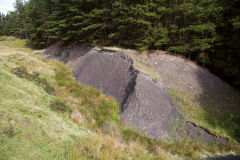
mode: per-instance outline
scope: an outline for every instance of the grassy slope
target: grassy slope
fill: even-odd
[[[42,62],[38,59],[31,56],[31,50],[26,49],[14,50],[12,47],[12,42],[9,42],[9,45],[5,42],[4,46],[1,46],[0,63],[0,119],[0,139],[1,143],[0,150],[0,159],[33,159],[37,158],[42,159],[50,159],[53,157],[57,157],[58,154],[62,154],[64,146],[66,146],[75,139],[73,137],[79,137],[86,136],[89,132],[76,124],[75,124],[66,117],[53,111],[48,107],[52,101],[53,101],[57,98],[48,94],[40,87],[33,82],[18,77],[10,71],[11,69],[21,65],[29,65],[29,68],[33,68],[47,74],[54,75],[50,65]],[[21,47],[21,42],[17,40],[15,46]],[[6,46],[10,46],[9,53],[4,51],[8,49]]]
[[[25,47],[25,41],[1,36],[0,41],[0,145],[0,159],[100,159],[104,160],[121,159],[190,159],[204,157],[208,155],[221,154],[232,152],[233,153],[239,152],[239,145],[235,144],[218,145],[216,144],[203,144],[196,142],[190,142],[186,140],[172,143],[164,142],[153,140],[132,130],[125,129],[119,121],[118,112],[118,104],[110,97],[106,97],[99,91],[91,87],[87,87],[75,82],[71,75],[71,71],[61,63],[54,61],[44,61],[39,56],[34,55],[34,51]],[[56,100],[60,101],[72,110],[79,110],[84,120],[80,123],[75,123],[71,118],[71,112],[58,112],[50,107]],[[26,77],[20,77],[12,70],[17,67],[26,67],[28,74],[32,76],[34,72],[40,73],[40,77],[36,76],[36,80],[32,80]],[[42,79],[46,79],[49,84],[55,88],[56,94],[48,94],[44,88],[36,82]],[[106,130],[105,123],[108,120],[113,126]]]

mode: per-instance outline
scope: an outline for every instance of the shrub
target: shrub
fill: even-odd
[[[26,67],[20,66],[22,67],[19,67],[12,69],[12,72],[17,76],[21,78],[24,78],[29,79],[30,77],[29,78],[29,73],[27,71]]]
[[[53,95],[55,94],[55,88],[50,85],[48,81],[44,78],[41,78],[39,73],[37,72],[33,72],[32,74],[27,71],[26,67],[20,66],[21,67],[14,68],[12,71],[14,74],[21,78],[24,78],[30,81],[31,81],[35,82],[38,86],[42,87],[48,94]]]
[[[60,113],[69,112],[71,111],[70,107],[66,105],[66,104],[61,101],[57,99],[58,100],[56,100],[49,105],[51,106],[49,106],[52,110]]]
[[[122,131],[123,138],[125,142],[130,143],[128,142],[134,141],[134,142],[138,141],[144,146],[145,146],[148,151],[153,153],[156,154],[157,154],[157,147],[159,144],[160,143],[156,140],[151,138],[144,133],[140,133],[139,131],[131,129],[125,128],[123,128]]]

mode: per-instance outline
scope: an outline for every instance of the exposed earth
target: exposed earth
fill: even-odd
[[[159,54],[141,55],[139,56],[132,52],[119,50],[119,49],[99,48],[92,46],[73,46],[69,48],[63,48],[57,45],[53,45],[42,52],[48,58],[56,59],[64,62],[72,67],[73,74],[76,80],[84,84],[89,85],[101,90],[105,95],[114,97],[119,103],[121,107],[121,116],[127,126],[133,127],[141,131],[154,138],[177,139],[181,137],[187,138],[196,139],[202,142],[216,142],[224,143],[229,139],[217,136],[204,127],[198,125],[192,121],[186,120],[178,110],[169,95],[169,89],[173,88],[183,92],[190,93],[191,97],[201,106],[206,106],[210,105],[224,109],[226,101],[232,101],[233,107],[237,107],[240,103],[237,95],[237,91],[233,93],[231,87],[200,67],[182,58],[163,53]],[[140,62],[150,68],[148,71],[134,66],[135,62]],[[215,106],[217,100],[221,106]],[[207,92],[203,98],[198,95],[202,95]],[[231,97],[224,95],[231,93]],[[219,91],[222,93],[216,95]]]

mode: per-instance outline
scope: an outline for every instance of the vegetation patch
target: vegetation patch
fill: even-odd
[[[234,143],[219,144],[215,143],[208,144],[195,141],[192,141],[188,139],[176,140],[173,142],[166,139],[165,140],[161,140],[153,139],[147,136],[143,133],[138,133],[140,132],[130,129],[126,129],[126,128],[122,130],[122,132],[124,141],[128,144],[130,144],[133,142],[137,142],[143,146],[145,146],[145,149],[156,157],[160,159],[163,159],[167,158],[162,155],[162,151],[164,151],[163,154],[168,155],[176,155],[178,156],[173,158],[176,159],[182,159],[179,157],[183,157],[183,159],[199,159],[199,157],[205,156],[201,153],[207,153],[210,155],[212,155],[225,152],[232,152],[230,151],[236,152],[238,155],[240,150],[240,146]],[[170,159],[171,157],[172,156],[168,156],[168,158]]]
[[[27,71],[26,67],[21,66],[13,69],[12,68],[12,72],[16,75],[21,78],[24,78],[30,81],[31,81],[35,82],[38,86],[42,87],[48,94],[53,95],[55,94],[55,88],[50,85],[48,81],[44,78],[41,78],[39,73],[37,72],[33,72],[32,74]]]
[[[6,36],[1,36],[0,39],[0,41],[7,41],[8,37]]]
[[[25,58],[25,61],[18,61],[18,59],[13,58],[9,61],[9,57],[16,54],[21,48],[16,47],[14,48],[3,46],[1,45],[6,41],[0,41],[0,50],[5,49],[7,54],[3,52],[0,53],[0,145],[0,159],[6,159],[10,160],[19,159],[61,159],[62,155],[69,145],[73,144],[74,137],[84,137],[89,134],[87,130],[72,122],[70,118],[62,116],[51,110],[48,105],[57,98],[53,95],[50,95],[37,84],[38,77],[26,72],[25,69],[18,71],[19,77],[13,72],[14,68],[24,65],[26,66],[28,71],[33,71],[28,63],[34,59],[35,64],[40,65],[47,66],[48,64],[31,55],[29,52],[21,52],[21,56]],[[41,79],[39,83],[43,83]]]
[[[66,105],[66,104],[61,101],[57,99],[56,101],[55,99],[55,101],[51,103],[49,107],[54,111],[62,113],[66,112],[70,112],[71,111],[70,107]]]
[[[230,139],[234,141],[240,142],[239,136],[240,134],[240,127],[239,123],[240,119],[240,109],[238,108],[233,109],[229,108],[222,111],[217,110],[214,106],[208,106],[204,108],[199,106],[196,102],[185,93],[176,91],[175,89],[171,88],[169,91],[171,98],[175,105],[176,106],[178,107],[178,111],[184,116],[186,120],[194,122],[198,125],[208,129],[214,134],[229,138]]]

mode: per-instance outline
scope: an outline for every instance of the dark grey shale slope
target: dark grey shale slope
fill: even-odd
[[[162,85],[155,83],[148,77],[142,73],[139,73],[136,78],[134,92],[129,96],[127,101],[126,106],[121,116],[126,121],[128,125],[136,126],[139,129],[145,132],[155,138],[161,138],[173,136],[177,133],[175,131],[178,121],[181,120],[181,116],[177,112],[174,106],[171,102],[169,97],[166,93]]]
[[[104,94],[108,96],[112,96],[120,103],[121,109],[123,112],[123,107],[127,99],[129,94],[134,90],[134,83],[137,76],[137,71],[134,70],[132,66],[132,61],[129,57],[125,55],[120,53],[107,51],[103,50],[97,51],[99,50],[93,50],[79,59],[73,66],[73,73],[76,80],[84,84],[93,86],[96,88],[101,90]]]
[[[84,84],[89,85],[101,90],[105,95],[114,97],[119,103],[121,107],[121,116],[127,125],[135,128],[145,133],[154,138],[170,138],[172,139],[185,136],[195,138],[203,142],[210,142],[214,141],[223,142],[227,140],[221,138],[217,138],[205,129],[197,126],[193,123],[189,122],[185,122],[174,106],[169,97],[166,89],[163,84],[153,82],[151,78],[140,72],[134,69],[132,59],[124,53],[120,51],[110,50],[103,49],[99,50],[91,46],[73,46],[70,48],[63,48],[54,44],[43,52],[48,58],[54,58],[71,65],[73,70],[73,74],[76,80]]]

